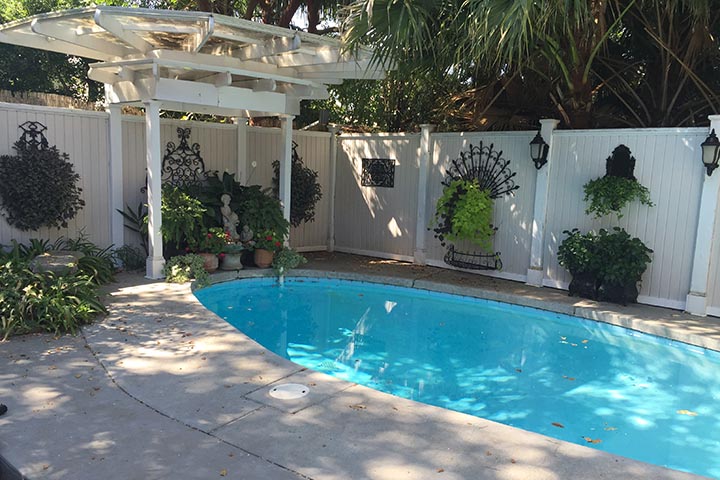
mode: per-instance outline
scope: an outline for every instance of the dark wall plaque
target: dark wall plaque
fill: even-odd
[[[385,187],[394,188],[395,159],[382,159],[362,158],[362,171],[361,182],[362,186]]]

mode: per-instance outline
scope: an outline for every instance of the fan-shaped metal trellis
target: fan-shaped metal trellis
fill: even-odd
[[[190,128],[177,127],[177,131],[180,141],[177,147],[174,142],[168,142],[166,148],[166,152],[163,158],[162,171],[162,181],[174,186],[184,188],[198,185],[205,179],[206,175],[204,161],[200,154],[200,147],[198,143],[194,143],[190,146],[188,142],[191,132]]]
[[[495,199],[503,195],[511,194],[520,187],[512,180],[517,174],[509,169],[510,160],[503,159],[501,151],[495,151],[492,142],[488,147],[481,141],[478,146],[469,145],[469,150],[460,153],[460,157],[452,161],[446,172],[446,176],[442,183],[446,187],[456,180],[463,180],[477,183],[480,189],[488,191],[490,198]],[[457,251],[451,243],[444,258],[445,263],[459,268],[470,269],[498,270],[502,268],[502,262],[500,258],[500,252],[489,254]]]

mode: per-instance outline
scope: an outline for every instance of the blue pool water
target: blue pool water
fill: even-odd
[[[288,278],[282,287],[273,279],[250,279],[221,284],[197,291],[196,296],[205,306],[268,349],[303,366],[399,396],[458,411],[658,465],[720,478],[720,353],[604,324],[530,308],[471,298],[363,282]]]

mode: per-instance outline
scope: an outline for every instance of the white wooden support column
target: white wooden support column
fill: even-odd
[[[329,205],[327,251],[333,253],[335,245],[335,206],[336,184],[337,160],[337,155],[338,143],[337,136],[341,128],[335,125],[331,125],[327,127],[331,135],[329,142],[329,153],[330,163],[329,168],[330,172],[329,185]]]
[[[427,195],[429,172],[431,161],[431,134],[437,127],[431,124],[421,124],[421,130],[419,160],[419,171],[417,197],[417,220],[415,232],[415,240],[414,263],[421,265],[426,265],[426,230],[428,225],[427,210]]]
[[[284,115],[280,116],[283,142],[283,154],[280,160],[279,175],[279,196],[283,209],[283,215],[286,220],[290,221],[291,193],[292,138],[292,129],[294,116],[290,115]],[[289,240],[287,237],[285,240],[286,246]]]
[[[157,279],[163,278],[162,272],[164,264],[162,238],[160,228],[162,223],[161,212],[161,178],[162,156],[160,134],[160,119],[159,114],[160,102],[156,101],[145,102],[146,146],[147,180],[148,184],[147,194],[148,206],[148,233],[149,255],[146,262],[146,278]]]
[[[243,117],[237,117],[233,120],[237,126],[237,159],[235,180],[240,184],[244,185],[247,178],[248,140],[248,119]]]
[[[553,134],[560,120],[550,119],[544,119],[539,121],[541,125],[540,134],[548,145],[548,163],[539,170],[537,169],[532,229],[532,237],[530,263],[530,267],[527,272],[527,285],[542,287],[544,275],[544,254],[545,232],[547,213],[548,187],[550,170],[553,166],[552,156]],[[531,162],[529,157],[521,160]]]
[[[691,314],[703,316],[707,315],[707,291],[711,257],[714,242],[720,241],[714,234],[715,230],[715,220],[718,208],[718,197],[720,189],[720,172],[715,171],[712,176],[708,176],[703,166],[703,175],[704,179],[701,196],[698,223],[696,235],[690,290],[686,298],[686,311]],[[720,115],[712,115],[708,117],[710,121],[710,131],[720,132]],[[701,161],[701,149],[698,144],[697,162]]]
[[[122,216],[117,210],[124,211],[123,186],[123,171],[122,128],[122,107],[118,104],[112,104],[108,106],[109,114],[109,173],[110,213],[109,211],[110,227],[110,239],[115,248],[120,248],[125,244],[124,237],[124,220]]]

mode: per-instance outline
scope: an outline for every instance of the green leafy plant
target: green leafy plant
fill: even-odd
[[[148,215],[147,206],[143,203],[139,203],[135,211],[127,204],[124,211],[117,209],[117,210],[123,217],[125,221],[125,227],[139,235],[141,243],[147,257],[149,251],[148,244]]]
[[[487,190],[480,189],[477,183],[465,180],[455,180],[444,188],[442,196],[437,200],[433,231],[443,246],[447,240],[453,242],[466,239],[486,251],[492,251],[492,237],[497,229],[492,226],[493,206],[493,201]]]
[[[274,232],[270,230],[266,230],[257,234],[256,235],[254,241],[255,241],[254,246],[255,249],[261,249],[278,252],[282,247],[282,238]]]
[[[97,282],[89,275],[81,271],[71,274],[62,275],[51,272],[36,273],[31,270],[27,261],[7,260],[0,267],[0,285],[4,286],[0,291],[0,338],[5,339],[10,335],[42,331],[58,334],[67,332],[75,333],[80,325],[88,323],[97,315],[106,311],[97,294]]]
[[[6,155],[0,156],[0,207],[9,224],[23,231],[36,230],[42,227],[67,227],[69,222],[85,204],[81,196],[82,189],[77,185],[80,177],[75,171],[66,153],[60,153],[56,147],[41,146],[37,148],[20,139],[14,145],[17,154],[12,156]]]
[[[654,205],[650,198],[649,190],[644,186],[635,180],[617,176],[609,175],[589,181],[584,186],[584,201],[589,202],[585,211],[588,215],[593,214],[598,218],[612,213],[616,213],[619,219],[623,216],[621,212],[624,207],[629,203],[636,200],[645,205],[652,207]]]
[[[290,222],[292,226],[297,227],[303,222],[314,222],[315,210],[316,203],[322,198],[322,190],[320,185],[317,180],[319,173],[305,166],[302,159],[297,152],[297,144],[293,142],[292,150],[291,173],[291,192],[290,215]],[[272,180],[273,184],[273,189],[276,195],[279,193],[279,178],[280,162],[276,159],[273,164],[274,175]]]
[[[203,229],[203,215],[206,209],[201,202],[187,193],[180,189],[175,187],[165,187],[162,193],[162,204],[161,208],[162,218],[162,225],[161,229],[164,241],[168,243],[174,244],[176,248],[181,248],[182,244],[198,238]]]
[[[559,264],[565,268],[573,275],[586,272],[591,273],[597,273],[599,269],[598,261],[600,260],[597,251],[597,235],[591,231],[583,235],[579,230],[575,228],[570,231],[566,230],[562,232],[568,236],[566,237],[559,246],[557,256]]]
[[[639,281],[651,260],[650,254],[654,252],[649,248],[638,238],[630,236],[625,230],[614,226],[612,234],[604,229],[600,230],[597,239],[597,255],[600,259],[599,271],[603,282],[607,284],[617,284],[634,283]]]
[[[272,268],[277,276],[282,276],[290,270],[308,262],[305,257],[294,250],[289,248],[285,248],[277,252],[273,257]]]
[[[173,283],[183,283],[187,282],[191,279],[195,279],[197,286],[202,287],[209,285],[209,276],[204,267],[204,262],[203,258],[195,254],[188,254],[186,255],[176,256],[167,261],[162,272],[165,276],[166,282]]]
[[[255,185],[247,187],[243,190],[243,194],[239,200],[239,208],[236,210],[240,217],[240,225],[248,225],[253,232],[260,232],[266,230],[274,231],[277,236],[284,237],[289,232],[289,222],[284,218],[280,201],[262,190],[260,186]]]

